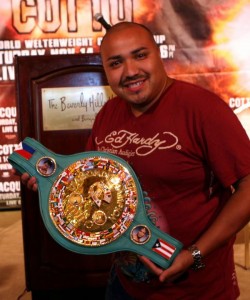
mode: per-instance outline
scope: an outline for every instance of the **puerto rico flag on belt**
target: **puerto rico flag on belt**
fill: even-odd
[[[168,260],[171,258],[176,249],[176,247],[165,241],[159,238],[155,243],[153,246],[152,250],[157,253],[159,254]]]

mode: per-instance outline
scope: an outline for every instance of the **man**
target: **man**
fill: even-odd
[[[144,243],[148,240],[149,236],[149,232],[147,228],[143,225],[139,225],[141,226],[136,226],[132,231],[132,240],[136,242],[137,243]]]
[[[54,167],[53,162],[49,159],[45,159],[41,161],[37,167],[39,172],[43,175],[49,175],[54,171]]]
[[[171,79],[166,74],[159,50],[150,31],[142,25],[128,22],[123,22],[115,25],[108,30],[101,45],[101,55],[105,72],[109,83],[117,97],[108,101],[97,116],[86,149],[111,152],[127,160],[135,171],[143,188],[151,199],[147,206],[149,215],[155,225],[183,243],[184,248],[168,269],[163,270],[145,257],[138,257],[130,253],[118,253],[112,271],[106,299],[203,299],[223,299],[228,300],[237,298],[239,294],[233,259],[233,245],[236,233],[250,220],[250,144],[247,135],[238,119],[224,101],[212,93],[197,86]],[[30,189],[37,190],[35,178],[31,178],[25,173],[21,179]]]

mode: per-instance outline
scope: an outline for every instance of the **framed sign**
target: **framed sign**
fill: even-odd
[[[95,117],[106,101],[115,96],[110,86],[84,86],[82,87],[68,87],[46,88],[42,88],[41,92],[42,94],[43,131],[60,130],[92,129]]]

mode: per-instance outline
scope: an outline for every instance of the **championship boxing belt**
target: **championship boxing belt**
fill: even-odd
[[[84,152],[71,155],[60,155],[50,151],[37,141],[27,136],[22,143],[22,149],[14,151],[8,158],[11,165],[21,173],[26,172],[37,178],[40,211],[44,224],[52,238],[64,248],[77,253],[91,255],[98,255],[121,251],[131,251],[146,256],[162,268],[168,268],[183,246],[179,241],[156,227],[147,216],[144,201],[145,194],[142,190],[136,174],[126,161],[110,153],[95,151]]]

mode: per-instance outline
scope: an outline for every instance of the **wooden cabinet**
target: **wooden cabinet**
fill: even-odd
[[[22,186],[22,206],[23,236],[26,282],[27,290],[32,292],[32,299],[86,299],[87,292],[91,294],[93,298],[104,299],[104,291],[111,262],[112,255],[85,255],[74,253],[63,248],[54,241],[46,230],[40,215],[38,194],[31,191]],[[91,129],[57,130],[44,130],[43,125],[41,88],[64,87],[97,86],[108,85],[101,63],[100,54],[91,54],[89,55],[66,55],[35,57],[16,57],[15,62],[17,109],[20,141],[27,137],[32,137],[36,139],[49,149],[59,154],[71,154],[83,151]]]

